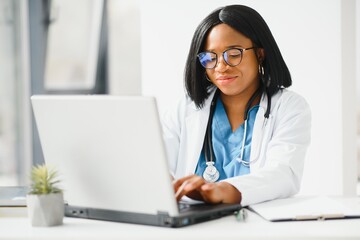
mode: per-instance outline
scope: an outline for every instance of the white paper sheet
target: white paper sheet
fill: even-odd
[[[332,198],[324,196],[317,196],[313,197],[297,197],[275,200],[253,205],[252,204],[249,208],[256,212],[264,218],[270,221],[295,220],[327,219],[335,218],[356,217],[360,217],[360,199],[356,198],[352,199],[352,206],[343,203],[340,198]]]

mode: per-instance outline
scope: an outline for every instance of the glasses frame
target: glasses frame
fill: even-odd
[[[242,62],[243,55],[246,50],[256,49],[257,47],[252,46],[254,47],[245,48],[233,47],[229,48],[222,52],[222,54],[221,54],[225,63],[229,66],[234,67],[238,65]],[[218,54],[212,51],[204,51],[197,54],[198,60],[199,58],[200,65],[206,69],[212,69],[216,68],[217,65],[219,60]],[[225,57],[225,53],[230,50],[234,50],[232,49],[236,49],[240,51],[241,57],[241,58],[238,64],[233,65],[228,63]],[[203,66],[203,65],[200,60],[200,55],[204,53],[211,53],[215,54],[216,57],[216,61],[214,66],[210,68],[208,67]]]

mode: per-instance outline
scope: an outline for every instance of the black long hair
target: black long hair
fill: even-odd
[[[197,107],[202,108],[206,99],[209,95],[213,84],[206,79],[205,70],[201,65],[197,58],[197,54],[203,51],[206,39],[209,32],[213,27],[219,24],[224,23],[228,25],[252,40],[254,47],[263,48],[265,52],[265,59],[261,62],[264,69],[264,74],[263,78],[259,79],[262,91],[266,93],[269,98],[281,89],[291,86],[292,82],[291,75],[274,38],[267,24],[258,12],[251,8],[243,5],[230,5],[215,10],[211,13],[200,23],[195,32],[192,40],[185,68],[185,87],[188,95],[193,100]]]

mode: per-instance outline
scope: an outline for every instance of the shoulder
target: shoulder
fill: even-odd
[[[196,105],[191,99],[188,94],[184,93],[182,97],[177,100],[175,104],[171,108],[167,110],[167,113],[173,115],[185,117],[192,114],[193,113],[205,110],[205,109],[209,108],[212,99],[215,92],[215,89],[211,89],[210,95],[208,97],[205,101],[203,106],[200,108],[196,106]]]
[[[190,114],[191,111],[195,111],[196,109],[194,102],[193,102],[187,94],[183,94],[180,98],[178,98],[175,102],[170,108],[166,109],[164,113],[161,117],[163,125],[177,126],[181,126],[182,125],[184,120],[188,114]]]
[[[309,128],[312,119],[311,114],[312,116],[310,107],[305,98],[296,92],[284,89],[280,91],[273,97],[277,101],[272,102],[272,106],[271,114],[274,118],[276,125],[280,125],[284,123],[289,124],[293,126],[300,124],[302,128]]]
[[[198,111],[199,110],[194,103],[187,94],[184,94],[182,97],[177,100],[175,104],[170,111],[171,114],[174,115],[178,116],[182,118],[185,117],[190,114],[194,111]]]
[[[293,91],[286,89],[282,89],[277,93],[273,96],[272,100],[275,108],[279,108],[291,110],[302,110],[300,111],[306,110],[310,110],[309,104],[308,103],[304,97],[297,93]]]
[[[212,99],[215,91],[211,91],[209,96],[205,101],[204,106],[201,108],[197,107],[195,104],[187,94],[185,94],[180,98],[176,101],[176,102],[171,108],[166,111],[162,117],[162,120],[164,124],[169,123],[174,126],[183,126],[187,118],[188,118],[194,115],[201,116],[208,114]]]

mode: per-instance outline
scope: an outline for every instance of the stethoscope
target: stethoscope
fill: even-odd
[[[205,181],[210,182],[216,182],[219,178],[220,175],[214,164],[215,164],[215,156],[213,147],[212,142],[212,125],[213,117],[215,110],[216,106],[216,102],[220,93],[219,89],[217,89],[212,100],[210,107],[210,113],[205,136],[203,146],[204,153],[207,167],[205,169],[203,173],[203,177]],[[245,144],[247,132],[247,125],[248,114],[252,104],[255,99],[262,93],[262,89],[258,88],[252,96],[248,102],[245,109],[244,120],[244,132],[243,136],[240,156],[235,159],[245,166],[249,168],[250,164],[258,160],[258,157],[255,158],[249,161],[245,161],[243,158],[244,156]],[[268,100],[267,109],[264,116],[265,118],[265,122],[269,118],[271,105],[270,96],[271,95],[267,94]]]

